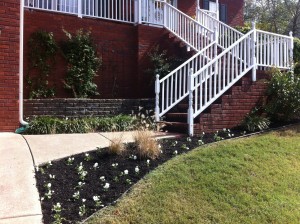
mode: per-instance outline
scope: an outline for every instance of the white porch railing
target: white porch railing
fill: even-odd
[[[256,47],[257,55],[257,65],[265,67],[276,67],[282,69],[288,69],[292,67],[293,49],[293,40],[292,33],[290,33],[290,37],[286,36],[259,30],[257,30],[257,43]]]
[[[24,8],[29,8],[63,13],[76,15],[79,17],[83,16],[88,17],[100,18],[105,19],[130,23],[134,23],[134,0],[81,0],[24,0]]]

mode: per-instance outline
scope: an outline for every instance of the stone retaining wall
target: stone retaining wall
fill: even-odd
[[[139,107],[149,110],[149,109],[154,110],[154,99],[30,99],[32,100],[26,99],[28,100],[24,100],[24,116],[29,118],[35,116],[51,116],[64,118],[65,117],[70,117],[74,118],[94,116],[109,116],[121,114],[130,114],[139,112]]]

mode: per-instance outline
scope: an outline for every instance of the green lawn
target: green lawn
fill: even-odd
[[[300,125],[292,130],[281,131],[248,138],[222,142],[208,146],[201,147],[185,155],[179,156],[161,166],[136,185],[131,192],[127,195],[115,206],[110,207],[101,211],[88,221],[89,224],[98,223],[151,223],[155,224],[164,223],[263,223],[300,223]]]

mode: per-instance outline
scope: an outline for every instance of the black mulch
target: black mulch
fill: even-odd
[[[62,207],[61,215],[64,219],[63,223],[72,223],[83,220],[98,210],[107,205],[114,204],[117,199],[134,184],[155,168],[166,161],[180,154],[185,153],[201,145],[213,142],[217,140],[225,139],[240,136],[246,133],[239,130],[231,130],[231,132],[223,131],[219,132],[217,137],[212,134],[205,134],[204,136],[191,138],[185,137],[161,140],[158,142],[161,146],[162,153],[158,159],[147,162],[148,159],[144,159],[138,158],[135,149],[135,145],[132,143],[127,145],[127,152],[121,156],[107,154],[105,149],[100,149],[89,152],[90,161],[88,160],[84,153],[73,156],[74,160],[73,165],[67,165],[68,157],[57,161],[52,161],[52,165],[46,164],[40,167],[36,173],[37,185],[42,201],[42,208],[44,223],[48,224],[54,221],[53,217],[55,213],[52,209],[56,203],[60,203]],[[83,169],[87,174],[84,180],[80,180],[77,168],[82,163]],[[50,191],[46,186],[49,182],[51,185],[50,190],[54,191],[50,198],[46,198],[44,194]],[[81,217],[79,214],[79,207],[85,204],[86,212]],[[101,203],[96,206],[93,196],[100,196]],[[76,191],[80,191],[80,198],[76,199],[72,196]],[[106,182],[110,185],[107,190],[103,189]],[[78,182],[84,182],[83,187],[78,187]],[[99,179],[103,176],[105,177],[105,182]],[[123,174],[125,170],[128,170],[128,175]],[[98,167],[94,168],[95,163],[98,163]],[[115,168],[111,165],[118,164]],[[137,166],[139,170],[138,174],[136,171]],[[54,179],[49,175],[55,175]],[[85,203],[81,199],[86,199]]]

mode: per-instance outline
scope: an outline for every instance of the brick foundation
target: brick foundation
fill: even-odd
[[[154,110],[154,99],[35,99],[33,100],[25,100],[24,103],[25,110],[24,111],[25,117],[42,116],[51,116],[63,118],[68,117],[73,118],[77,118],[95,116],[109,116],[121,114],[127,114],[138,113],[140,106],[148,110]]]
[[[20,22],[19,24],[20,1],[14,0],[0,0],[0,27],[1,31],[0,38],[0,132],[5,131],[13,131],[19,126],[18,117],[18,102],[19,80],[19,74],[18,76],[19,68],[19,30]]]
[[[240,125],[246,115],[256,106],[264,101],[266,96],[267,84],[267,79],[270,77],[265,74],[261,73],[257,76],[258,80],[256,82],[252,82],[251,77],[251,73],[249,73],[241,79],[238,84],[234,85],[228,92],[221,96],[220,103],[215,103],[210,106],[208,110],[204,111],[200,116],[195,128],[195,133],[201,134],[203,131],[208,133],[223,129],[224,128],[232,128]]]

